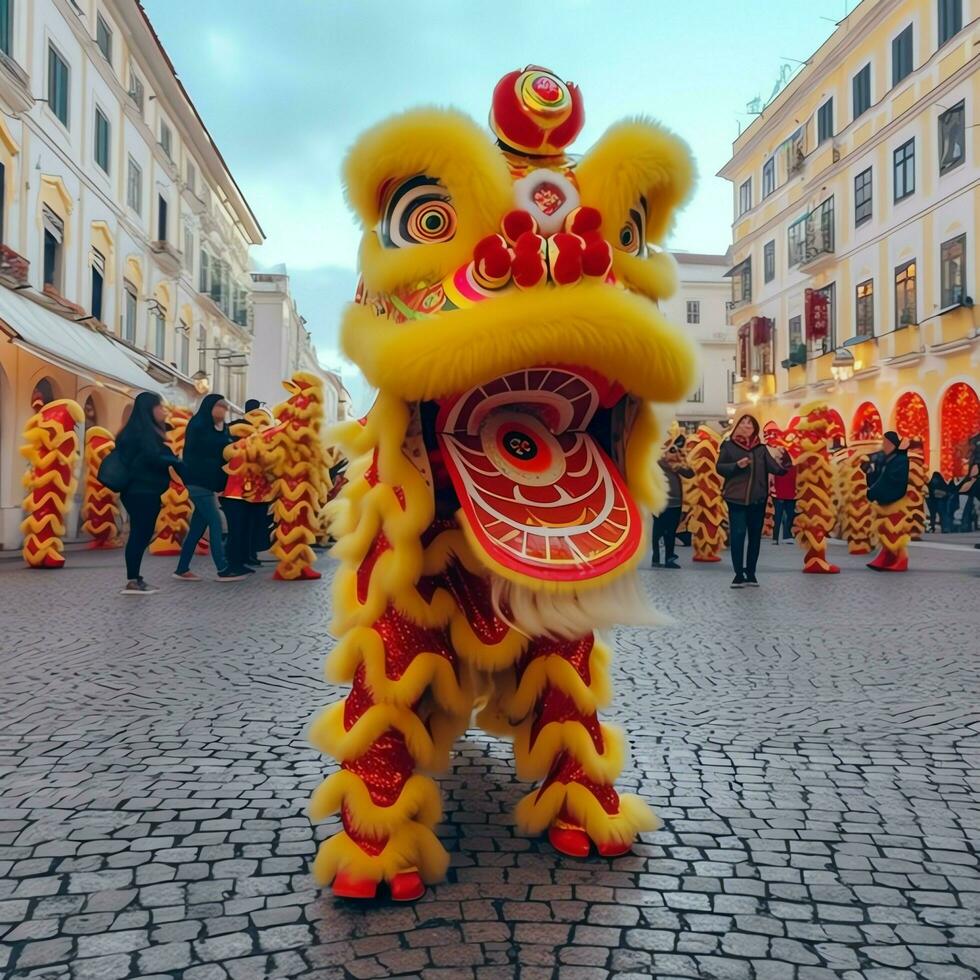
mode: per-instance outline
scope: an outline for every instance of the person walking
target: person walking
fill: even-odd
[[[210,552],[220,581],[240,580],[245,574],[244,570],[229,567],[225,556],[218,493],[224,489],[226,478],[224,471],[224,449],[232,440],[226,421],[229,406],[221,394],[211,394],[204,398],[196,413],[187,424],[183,455],[186,486],[194,509],[173,577],[187,581],[197,581],[200,577],[190,571],[190,564],[198,542],[207,528]]]
[[[681,568],[675,550],[675,537],[682,513],[683,499],[683,479],[694,477],[694,470],[688,466],[683,450],[686,442],[684,435],[680,435],[669,446],[657,463],[665,474],[667,487],[667,498],[665,508],[653,518],[652,567],[660,567],[660,539],[663,538],[665,559],[664,567],[674,569]]]
[[[161,508],[161,498],[171,481],[170,468],[183,478],[183,465],[166,444],[166,415],[161,395],[144,391],[136,397],[129,419],[117,435],[116,448],[125,463],[129,478],[120,496],[129,517],[130,529],[125,549],[127,583],[121,594],[129,596],[147,595],[159,591],[146,583],[141,574],[141,561],[153,536],[158,515]]]
[[[789,465],[785,473],[772,476],[774,515],[772,544],[778,545],[781,539],[785,541],[793,541],[793,527],[796,511],[796,495],[797,468],[790,456]]]
[[[896,507],[907,496],[910,468],[908,454],[908,441],[901,439],[897,432],[889,431],[884,433],[880,450],[861,463],[861,468],[867,477],[867,499],[874,504],[879,523],[878,535],[881,546],[880,553],[866,566],[876,571],[906,571],[909,564],[905,545],[898,546],[894,538]]]
[[[929,531],[935,533],[938,518],[942,532],[946,533],[948,528],[947,512],[950,492],[948,483],[939,471],[934,471],[927,486],[928,491],[926,500],[929,517]]]
[[[759,424],[752,415],[745,414],[736,422],[729,439],[722,443],[716,467],[717,471],[724,479],[723,496],[728,507],[729,521],[730,549],[735,576],[731,584],[731,588],[755,587],[759,585],[756,572],[764,523],[769,475],[780,476],[788,471],[791,461],[786,450],[766,446],[760,440]]]

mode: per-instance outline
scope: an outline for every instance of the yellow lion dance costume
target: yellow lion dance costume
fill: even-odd
[[[558,850],[574,856],[625,854],[638,832],[659,825],[646,804],[613,788],[624,761],[623,737],[598,721],[597,710],[610,701],[609,654],[592,629],[650,619],[632,571],[645,552],[648,515],[665,501],[655,462],[660,442],[653,404],[682,400],[694,382],[695,352],[679,331],[665,323],[655,303],[675,287],[673,260],[647,246],[661,241],[693,182],[692,162],[681,141],[644,119],[615,124],[580,160],[565,153],[584,121],[580,92],[547,70],[532,67],[505,75],[494,92],[491,124],[498,142],[459,112],[433,109],[405,112],[361,136],[344,164],[348,198],[365,231],[360,252],[362,282],[343,319],[342,347],[380,393],[366,419],[343,426],[338,435],[351,461],[333,524],[342,565],[335,582],[335,633],[342,638],[327,663],[330,677],[351,684],[350,695],[314,721],[310,739],[341,765],[314,793],[309,811],[315,821],[339,812],[343,828],[319,848],[313,872],[339,896],[369,898],[386,881],[395,900],[412,900],[445,872],[449,858],[433,830],[442,815],[437,784],[425,774],[447,768],[452,741],[468,726],[474,706],[485,729],[514,737],[517,775],[542,782],[517,807],[517,823],[527,833],[547,833]]]

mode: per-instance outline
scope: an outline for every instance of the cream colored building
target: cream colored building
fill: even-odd
[[[248,269],[249,247],[262,241],[262,230],[176,74],[140,4],[131,0],[8,0],[0,5],[0,419],[0,549],[18,547],[24,462],[18,453],[23,426],[37,402],[68,397],[84,406],[88,423],[117,430],[134,395],[142,389],[159,390],[175,403],[192,404],[208,386],[241,404],[252,341]]]
[[[703,422],[728,423],[727,409],[733,397],[735,345],[726,319],[731,287],[725,275],[730,266],[730,255],[673,252],[678,268],[678,286],[674,295],[660,304],[668,321],[683,328],[699,347],[701,376],[698,386],[688,399],[675,407],[676,419],[690,432]]]
[[[930,468],[959,475],[969,435],[980,430],[980,344],[975,307],[980,248],[980,0],[863,0],[737,140],[721,175],[732,182],[734,196],[731,322],[739,344],[736,402],[783,426],[811,399],[825,400],[838,410],[847,437],[875,435],[890,427],[926,443]],[[819,326],[824,302],[828,321],[825,337]]]

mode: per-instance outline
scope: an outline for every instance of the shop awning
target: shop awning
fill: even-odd
[[[15,291],[0,287],[0,330],[9,335],[13,342],[44,360],[97,382],[129,393],[131,389],[161,391],[164,387],[143,370],[104,334],[62,317]]]

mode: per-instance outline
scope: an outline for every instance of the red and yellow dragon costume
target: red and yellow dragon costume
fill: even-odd
[[[693,386],[695,359],[691,344],[659,314],[656,301],[674,290],[674,261],[656,248],[691,187],[694,169],[684,144],[651,122],[636,119],[615,125],[580,159],[565,152],[583,124],[581,93],[547,70],[532,67],[506,75],[495,88],[491,120],[496,142],[463,114],[433,109],[405,112],[364,134],[346,157],[347,197],[364,229],[360,255],[362,283],[341,324],[343,349],[380,393],[369,415],[337,433],[351,461],[333,524],[341,566],[335,581],[335,632],[341,639],[327,663],[331,678],[352,685],[347,699],[327,709],[312,725],[311,741],[341,764],[310,800],[314,821],[339,813],[343,829],[321,844],[313,871],[340,896],[368,898],[386,881],[394,899],[413,900],[445,872],[449,858],[433,831],[442,814],[438,788],[428,773],[446,768],[453,739],[468,726],[474,708],[484,729],[513,737],[518,777],[540,782],[517,806],[517,824],[528,833],[543,833],[566,855],[619,855],[658,820],[638,797],[619,795],[614,785],[624,761],[623,737],[597,717],[610,698],[609,651],[592,633],[645,607],[632,574],[644,551],[648,514],[664,504],[656,458],[661,444],[653,405],[680,401]]]

